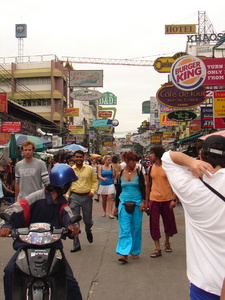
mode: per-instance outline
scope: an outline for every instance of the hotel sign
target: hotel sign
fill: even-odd
[[[185,34],[196,33],[196,24],[185,24],[181,25],[165,25],[165,34]]]

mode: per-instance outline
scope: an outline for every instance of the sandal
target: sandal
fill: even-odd
[[[160,256],[162,256],[161,251],[162,250],[156,249],[155,250],[150,256],[152,258],[156,258]]]
[[[131,258],[134,259],[138,259],[139,257],[139,255],[131,254]]]
[[[169,252],[167,253],[172,252],[172,250],[170,246],[170,243],[165,243],[165,252]]]
[[[118,261],[125,263],[129,262],[128,261],[127,255],[121,255],[118,259]]]

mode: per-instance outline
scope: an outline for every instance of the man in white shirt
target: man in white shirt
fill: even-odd
[[[162,158],[162,164],[173,190],[180,200],[184,209],[186,225],[187,274],[190,281],[190,296],[191,300],[219,300],[220,298],[223,281],[225,277],[225,203],[200,180],[200,177],[222,195],[225,196],[225,191],[224,187],[225,179],[225,138],[218,135],[214,135],[207,138],[204,143],[200,156],[200,160],[195,159],[179,152],[174,152],[170,151],[165,153]]]

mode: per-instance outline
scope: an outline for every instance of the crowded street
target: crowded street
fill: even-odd
[[[118,262],[118,256],[115,252],[118,236],[118,223],[116,219],[102,218],[102,211],[101,202],[94,201],[93,206],[93,243],[89,244],[86,238],[83,222],[81,220],[81,230],[80,239],[82,247],[81,251],[74,253],[69,253],[72,246],[72,241],[68,239],[64,242],[64,248],[65,254],[72,268],[81,290],[82,295],[84,300],[98,300],[102,299],[115,300],[143,300],[147,299],[156,300],[189,300],[189,283],[186,276],[186,269],[185,232],[183,210],[182,206],[178,204],[174,211],[177,224],[178,232],[171,240],[172,253],[166,253],[163,249],[162,243],[162,256],[156,259],[150,257],[151,252],[154,250],[154,243],[150,237],[149,232],[148,217],[144,212],[143,219],[143,244],[140,256],[137,260],[129,258],[129,262],[125,264]],[[0,267],[0,299],[4,300],[3,287],[3,270],[6,264],[14,252],[12,248],[12,238],[1,238],[0,239],[1,246]],[[9,207],[2,204],[2,209]],[[163,243],[163,237],[161,242]]]

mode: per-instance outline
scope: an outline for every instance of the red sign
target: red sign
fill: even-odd
[[[21,122],[2,121],[2,125],[1,130],[3,132],[21,132]]]
[[[8,113],[8,106],[7,97],[7,93],[0,93],[0,111],[6,113]]]
[[[0,145],[4,145],[9,142],[10,138],[10,133],[0,133]]]
[[[225,58],[208,58],[203,60],[206,70],[206,76],[204,81],[202,85],[204,86],[217,85],[225,85]]]
[[[101,111],[101,109],[98,113],[99,118],[107,119],[112,117],[112,111]]]

